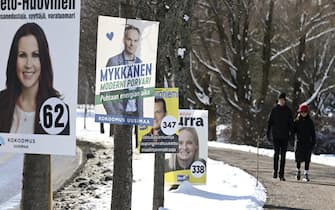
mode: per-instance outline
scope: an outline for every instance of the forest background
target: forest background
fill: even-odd
[[[131,11],[127,17],[160,22],[157,67],[157,84],[163,84],[167,87],[179,87],[180,109],[205,109],[209,111],[209,141],[216,141],[216,126],[220,124],[231,124],[229,131],[230,142],[238,144],[269,146],[269,142],[264,138],[268,115],[280,92],[285,92],[288,97],[288,104],[295,114],[300,103],[308,103],[311,109],[311,113],[320,131],[333,123],[332,115],[335,111],[335,71],[334,67],[335,51],[335,2],[331,0],[297,0],[293,1],[265,0],[162,0],[82,0],[81,21],[80,58],[78,104],[94,104],[97,21],[99,15],[118,17],[126,11]]]

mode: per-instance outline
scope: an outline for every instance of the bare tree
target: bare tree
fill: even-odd
[[[131,209],[132,191],[133,172],[132,171],[132,130],[133,126],[127,125],[114,125],[114,153],[113,176],[112,199],[111,208],[112,210],[127,209]],[[135,18],[135,5],[134,1],[128,0],[121,0],[119,5],[120,11],[120,17],[127,18]]]
[[[222,85],[220,90],[224,97],[225,101],[229,104],[233,111],[232,120],[232,138],[237,140],[237,142],[251,143],[255,141],[252,137],[254,132],[251,120],[255,118],[255,108],[253,90],[253,84],[251,78],[252,75],[250,66],[251,58],[254,52],[253,44],[250,42],[251,36],[254,32],[251,26],[255,26],[255,21],[251,14],[254,13],[256,5],[254,1],[210,1],[200,1],[201,5],[204,9],[205,13],[204,18],[199,20],[202,26],[200,28],[199,42],[200,49],[194,48],[193,52],[198,61],[209,71],[215,74],[220,80]],[[206,33],[200,33],[210,26],[216,35],[211,38],[205,37]],[[216,46],[215,49],[206,50],[205,47],[213,45],[214,42]],[[239,132],[243,129],[243,133]]]
[[[119,9],[117,5],[119,0],[100,1],[98,0],[82,0],[81,3],[80,39],[79,66],[79,87],[78,94],[80,99],[82,93],[88,94],[90,103],[94,103],[95,87],[96,51],[97,29],[98,15],[119,16]]]
[[[327,1],[318,2],[312,1],[298,1],[294,2],[282,2],[280,13],[288,18],[280,20],[288,27],[281,27],[281,34],[285,34],[284,39],[279,46],[286,43],[287,46],[281,48],[283,50],[276,50],[274,55],[272,55],[272,60],[276,60],[283,63],[287,70],[287,74],[292,76],[287,81],[292,84],[292,89],[287,89],[291,94],[292,108],[296,109],[303,101],[311,103],[314,99],[318,99],[317,95],[320,95],[320,90],[324,95],[333,88],[329,88],[324,78],[329,78],[331,71],[328,69],[332,67],[332,53],[333,55],[332,43],[328,40],[334,36],[334,14],[335,16],[334,7],[331,2]],[[316,100],[315,108],[319,107]],[[322,83],[322,87],[318,84]]]
[[[134,1],[112,0],[108,1],[88,0],[83,0],[82,4],[80,52],[80,75],[82,75],[81,79],[86,78],[89,89],[93,96],[95,91],[95,75],[96,45],[97,23],[99,15],[114,16],[119,16],[127,18],[133,18],[135,13],[134,8]],[[132,126],[111,125],[110,130],[112,135],[114,132],[114,154],[113,177],[113,184],[111,209],[131,209],[132,177]]]
[[[222,1],[200,0],[196,2],[201,9],[195,11],[198,20],[195,26],[194,40],[192,45],[194,58],[200,65],[194,65],[197,69],[192,68],[194,78],[193,80],[198,92],[197,96],[200,102],[204,104],[210,102],[216,106],[224,100],[233,111],[231,119],[232,127],[232,138],[235,143],[242,143],[255,145],[256,139],[262,135],[264,129],[268,111],[280,91],[287,92],[294,108],[308,98],[320,99],[325,97],[326,93],[333,88],[330,84],[330,80],[327,76],[331,75],[328,66],[332,63],[331,48],[326,48],[325,56],[317,61],[323,66],[314,75],[316,80],[308,79],[311,75],[311,70],[316,60],[308,55],[315,49],[325,49],[327,36],[333,34],[333,5],[326,1],[297,1],[277,1],[273,0],[261,1],[254,0]],[[208,83],[203,79],[204,71],[209,72],[212,76]],[[318,89],[319,85],[322,81],[324,87]],[[317,91],[322,93],[323,97],[319,94],[312,94]],[[200,100],[208,97],[210,100]]]
[[[187,82],[185,82],[188,77],[190,45],[192,12],[193,4],[193,0],[182,1],[169,0],[165,1],[158,1],[155,10],[155,17],[160,23],[158,46],[157,76],[156,83],[156,87],[178,87],[179,89],[180,108],[189,108],[188,93]],[[164,161],[165,153],[155,153],[155,168],[154,181],[153,210],[156,210],[164,206]]]

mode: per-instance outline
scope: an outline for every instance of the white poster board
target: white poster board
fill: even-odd
[[[188,181],[193,184],[206,184],[207,170],[208,144],[208,110],[193,110],[179,109],[179,144],[178,153],[174,154],[165,154],[165,184],[170,185],[179,184],[184,181]]]
[[[0,152],[7,152],[43,154],[75,155],[76,141],[76,117],[77,95],[79,48],[80,18],[80,0],[71,0],[67,1],[1,1],[0,25],[1,29],[0,38],[0,113]]]
[[[98,24],[97,45],[96,76],[95,107],[95,121],[105,123],[127,125],[153,125],[153,120],[154,92],[156,73],[156,64],[159,22],[102,16],[99,16]]]

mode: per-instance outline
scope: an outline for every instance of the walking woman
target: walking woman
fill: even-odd
[[[312,120],[309,115],[309,109],[307,105],[303,104],[299,106],[298,114],[296,119],[294,123],[294,129],[297,137],[295,143],[295,158],[296,162],[297,172],[296,176],[297,180],[300,180],[301,176],[301,170],[300,172],[301,163],[305,161],[305,165],[304,176],[303,181],[310,181],[308,172],[309,170],[310,163],[312,151],[315,145],[315,129],[314,124]]]

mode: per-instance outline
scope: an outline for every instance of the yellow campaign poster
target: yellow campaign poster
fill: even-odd
[[[178,128],[178,109],[179,103],[178,88],[156,88],[155,91],[154,115],[153,126],[138,126],[137,130],[138,134],[138,141],[139,151],[142,153],[157,153],[161,152],[166,153],[176,153],[178,149],[178,136],[177,132]]]
[[[179,138],[178,149],[178,153],[174,154],[165,154],[165,185],[173,185],[181,183],[183,181],[188,181],[193,184],[206,184],[207,167],[208,145],[208,110],[185,110],[181,109],[179,112],[179,129],[178,134]]]

